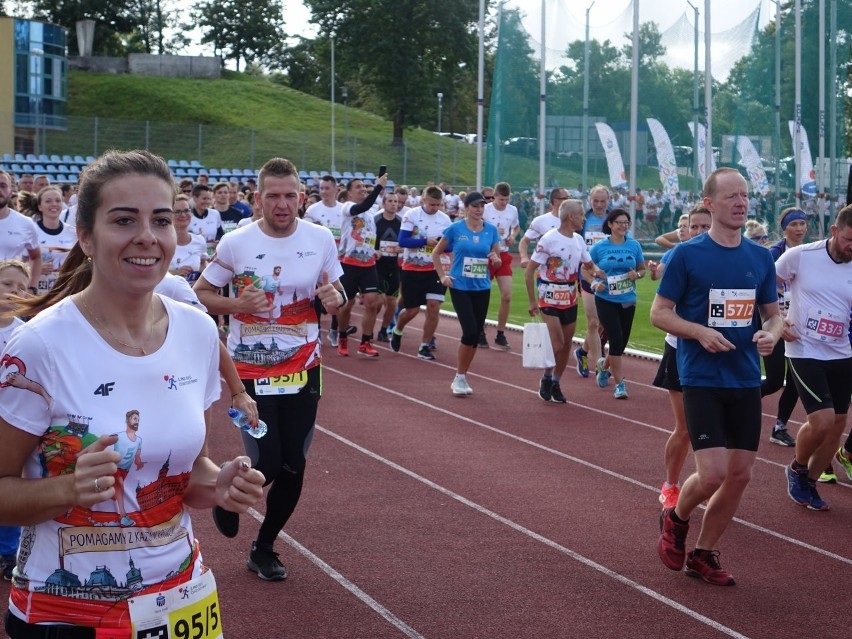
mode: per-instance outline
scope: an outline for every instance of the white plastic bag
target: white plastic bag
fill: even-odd
[[[552,347],[547,326],[544,322],[538,321],[536,322],[525,323],[523,331],[523,360],[522,364],[524,368],[544,369],[555,366],[555,358]]]

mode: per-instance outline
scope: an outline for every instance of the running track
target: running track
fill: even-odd
[[[382,348],[378,361],[326,349],[324,390],[301,503],[277,545],[291,574],[286,582],[266,583],[245,569],[246,557],[264,507],[242,518],[242,531],[234,541],[219,536],[207,512],[195,513],[195,531],[219,584],[226,638],[469,638],[776,637],[800,633],[812,638],[847,635],[843,586],[852,576],[852,553],[849,542],[852,519],[852,485],[846,479],[821,491],[834,510],[824,513],[805,511],[786,495],[783,468],[792,451],[767,443],[777,396],[764,401],[764,430],[752,480],[736,517],[723,539],[721,562],[738,580],[733,588],[715,587],[666,569],[656,555],[663,445],[671,428],[667,394],[650,386],[657,363],[632,357],[625,360],[630,400],[617,401],[590,378],[582,381],[569,366],[562,385],[568,405],[546,404],[537,397],[538,372],[521,368],[519,332],[508,335],[514,351],[478,350],[469,380],[476,394],[456,399],[449,392],[459,328],[454,319],[443,317],[439,326],[437,362],[417,360],[420,319],[408,326],[400,354]],[[211,444],[214,459],[220,461],[242,452],[238,435],[224,417],[225,405],[217,405],[216,436]]]

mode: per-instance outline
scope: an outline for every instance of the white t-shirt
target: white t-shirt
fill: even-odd
[[[452,215],[458,212],[461,202],[460,198],[457,194],[449,193],[444,196],[444,202],[446,211],[448,215]]]
[[[12,209],[9,209],[8,215],[0,221],[0,259],[21,259],[27,256],[29,250],[36,248],[39,243],[37,225],[32,219],[23,215]]]
[[[256,379],[288,375],[301,372],[320,364],[320,345],[316,311],[314,307],[314,293],[325,272],[330,283],[340,278],[342,272],[333,238],[327,228],[302,220],[296,220],[297,228],[289,237],[277,238],[267,235],[258,224],[249,225],[224,236],[203,276],[213,286],[222,287],[230,283],[230,295],[237,298],[246,286],[254,286],[264,291],[273,306],[271,313],[261,316],[244,313],[232,313],[227,346],[242,379]]]
[[[591,262],[591,256],[580,233],[574,233],[569,237],[564,235],[556,228],[545,233],[538,242],[531,259],[539,264],[538,273],[539,305],[565,309],[577,305],[577,283],[581,264]]]
[[[252,224],[258,220],[253,219],[249,217],[250,218],[244,218],[237,223],[237,228],[241,228],[248,225]]]
[[[37,286],[39,295],[45,293],[54,285],[61,268],[70,250],[77,242],[76,228],[63,223],[56,234],[47,232],[36,224],[42,261],[41,271]]]
[[[500,251],[505,252],[509,250],[506,241],[511,234],[512,230],[519,226],[519,216],[517,208],[511,204],[507,204],[505,208],[501,211],[497,210],[493,202],[489,202],[485,207],[484,212],[484,220],[492,224],[497,227],[500,238]]]
[[[40,313],[14,334],[5,349],[0,376],[0,416],[14,427],[40,438],[24,465],[23,477],[34,480],[73,472],[77,454],[101,435],[123,433],[127,430],[128,413],[138,410],[142,468],[133,463],[124,479],[123,509],[113,498],[89,508],[74,507],[45,522],[23,529],[17,569],[25,578],[11,590],[10,609],[22,619],[58,620],[55,597],[44,592],[49,583],[63,583],[69,593],[100,580],[113,587],[102,589],[96,598],[81,594],[77,623],[94,626],[104,617],[127,616],[128,595],[159,591],[159,585],[178,574],[199,577],[202,566],[184,497],[193,465],[206,439],[204,412],[220,395],[218,335],[214,322],[197,310],[161,297],[169,316],[168,334],[162,347],[148,356],[132,357],[114,350],[82,315],[70,297]]]
[[[328,207],[321,201],[313,204],[306,210],[304,219],[308,220],[329,229],[334,237],[336,242],[340,243],[342,221],[343,219],[343,204],[337,203],[332,207]]]
[[[414,195],[409,195],[406,201],[406,205],[410,208],[414,208],[419,206],[421,202],[421,195],[412,196]]]
[[[196,217],[194,210],[191,215],[191,220],[188,229],[190,233],[200,235],[204,238],[208,245],[212,245],[216,241],[219,228],[222,228],[222,223],[221,216],[218,210],[214,208],[207,208],[207,215],[202,218]]]
[[[419,206],[406,212],[401,222],[401,231],[409,231],[414,239],[421,239],[438,238],[442,236],[444,231],[452,222],[446,214],[440,211],[433,214],[427,213]],[[429,271],[434,270],[431,253],[434,247],[426,246],[415,248],[404,248],[402,270]],[[442,259],[442,263],[449,265],[449,258],[445,263]],[[446,252],[442,258],[448,258]]]
[[[203,236],[190,233],[190,243],[183,245],[177,244],[173,258],[169,266],[169,270],[176,270],[185,266],[191,266],[192,272],[188,278],[192,281],[197,280],[197,275],[200,270],[202,257],[207,258],[206,242]],[[191,277],[194,273],[196,277]]]
[[[353,216],[349,214],[355,202],[346,202],[342,208],[342,220],[340,232],[339,254],[342,263],[358,266],[370,266],[376,263],[375,249],[376,234],[375,215],[371,209],[363,213]]]
[[[806,358],[829,360],[852,357],[852,350],[848,336],[850,309],[852,305],[852,262],[836,263],[827,252],[827,239],[787,249],[775,263],[777,276],[788,283],[789,308],[786,320],[792,323],[800,339],[785,343],[785,354],[791,358]]]
[[[559,217],[550,213],[545,213],[534,218],[526,232],[524,233],[524,237],[530,240],[535,241],[542,237],[546,233],[551,230],[559,227],[561,223]]]
[[[165,296],[179,302],[187,304],[207,313],[207,308],[201,303],[193,289],[187,281],[182,277],[167,273],[163,280],[155,287],[154,292]]]
[[[16,328],[24,324],[23,320],[15,317],[6,327],[0,327],[0,353],[4,350],[12,334]]]

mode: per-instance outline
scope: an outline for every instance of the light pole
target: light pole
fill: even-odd
[[[39,48],[33,48],[30,51],[37,63],[33,65],[33,75],[36,82],[31,82],[31,88],[36,89],[36,95],[35,132],[34,147],[36,157],[40,154],[40,148],[42,145],[43,130],[42,132],[43,114],[43,61],[44,51]]]
[[[774,74],[775,74],[774,135],[773,144],[775,148],[775,156],[774,205],[773,209],[775,223],[779,224],[780,194],[780,166],[781,144],[781,90],[780,86],[781,62],[781,0],[773,0],[776,6],[775,47]]]
[[[346,85],[341,86],[341,94],[344,106],[344,117],[345,139],[345,152],[344,167],[346,167],[349,159],[349,145],[348,122],[348,110],[347,106],[348,94],[348,89]]]
[[[583,118],[582,157],[582,196],[584,197],[587,189],[588,169],[588,120],[589,98],[589,49],[590,45],[589,38],[589,16],[594,0],[586,10],[585,33],[584,60],[584,76],[583,99]]]
[[[335,86],[335,42],[333,37],[331,40],[331,111],[331,171],[336,172],[335,153],[335,105],[336,101]]]
[[[437,163],[437,174],[436,179],[440,184],[441,166],[441,145],[442,123],[442,105],[443,95],[442,91],[437,93],[438,105],[438,140]]]
[[[698,138],[699,104],[699,85],[698,80],[699,50],[699,28],[698,24],[699,16],[699,10],[697,6],[692,4],[691,0],[686,0],[694,12],[694,67],[693,90],[693,131],[695,132],[693,136],[693,176],[694,192],[697,194],[701,189],[699,181],[699,172],[698,168],[700,164]]]

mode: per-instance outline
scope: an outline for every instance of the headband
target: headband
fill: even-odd
[[[807,221],[806,215],[800,210],[796,209],[791,211],[784,216],[781,222],[781,226],[782,230],[786,230],[786,227],[793,221],[800,220]]]

